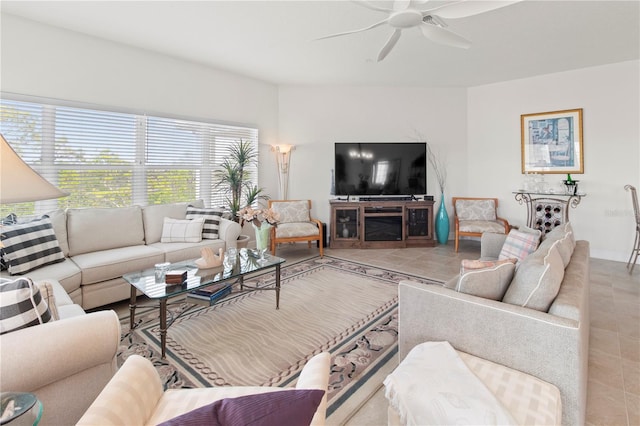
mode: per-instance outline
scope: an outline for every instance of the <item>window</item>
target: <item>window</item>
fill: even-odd
[[[206,206],[224,206],[226,194],[223,189],[214,187],[213,174],[227,154],[229,146],[239,139],[250,140],[257,148],[259,132],[255,128],[198,122],[179,119],[2,99],[0,103],[0,131],[21,158],[48,180],[71,195],[60,199],[1,206],[2,217],[11,212],[21,215],[39,214],[59,208],[72,207],[117,207],[135,204],[146,205],[204,199]],[[257,167],[253,166],[250,172],[251,183],[257,185]]]

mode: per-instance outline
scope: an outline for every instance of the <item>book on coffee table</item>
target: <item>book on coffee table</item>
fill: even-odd
[[[232,287],[232,283],[218,283],[198,289],[192,291],[188,293],[188,298],[196,299],[201,301],[205,301],[212,304],[222,298],[231,293]]]

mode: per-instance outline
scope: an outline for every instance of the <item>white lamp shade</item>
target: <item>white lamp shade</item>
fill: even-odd
[[[57,198],[70,195],[62,191],[45,179],[22,160],[19,156],[11,147],[0,133],[0,203],[5,204],[27,202]]]

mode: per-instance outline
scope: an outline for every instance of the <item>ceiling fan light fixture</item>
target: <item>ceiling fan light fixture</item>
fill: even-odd
[[[425,23],[438,26],[442,28],[445,28],[449,26],[443,20],[437,16],[433,15],[425,15],[422,21]]]

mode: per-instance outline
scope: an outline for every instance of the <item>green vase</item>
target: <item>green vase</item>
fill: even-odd
[[[448,214],[446,209],[445,202],[444,194],[442,192],[441,197],[440,206],[436,215],[435,222],[435,228],[436,236],[438,243],[443,244],[447,243],[449,234],[450,226]]]
[[[255,231],[256,241],[256,247],[261,254],[261,258],[263,258],[263,254],[268,248],[269,244],[270,230],[273,226],[265,222],[260,226],[252,225]]]

